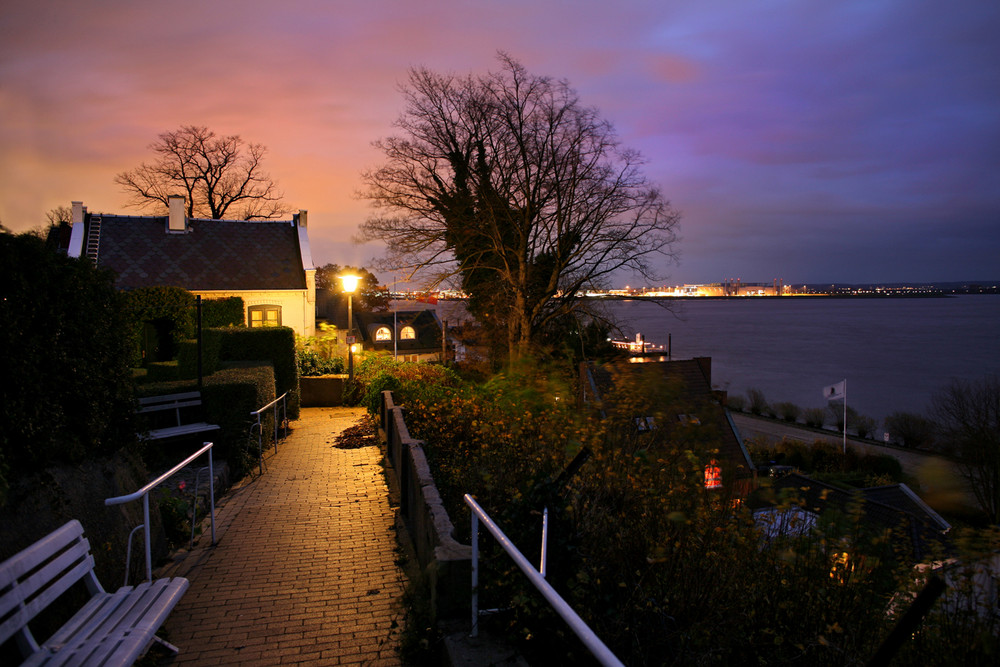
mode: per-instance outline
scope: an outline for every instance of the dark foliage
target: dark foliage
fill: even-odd
[[[122,448],[136,449],[131,372],[128,318],[122,298],[113,286],[113,275],[95,268],[89,260],[71,258],[51,251],[39,237],[0,235],[0,315],[4,323],[2,338],[2,397],[3,427],[0,431],[0,455],[13,473],[61,463],[75,464],[87,457],[109,455]]]

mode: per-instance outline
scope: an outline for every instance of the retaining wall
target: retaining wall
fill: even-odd
[[[433,610],[438,618],[468,617],[471,607],[471,546],[461,544],[453,538],[454,526],[443,504],[430,472],[421,441],[411,438],[405,423],[403,407],[395,405],[392,391],[383,391],[380,409],[380,435],[385,446],[387,462],[396,475],[400,494],[400,513],[410,533],[421,569],[429,578]]]

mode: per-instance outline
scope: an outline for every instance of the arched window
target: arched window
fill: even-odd
[[[400,339],[405,340],[411,340],[416,338],[415,328],[411,326],[404,326],[401,330],[400,335]]]
[[[265,327],[274,327],[281,326],[281,307],[277,305],[257,305],[248,307],[248,324],[250,328]]]
[[[391,330],[387,326],[383,326],[376,329],[374,338],[376,342],[381,341],[387,341],[392,339]]]

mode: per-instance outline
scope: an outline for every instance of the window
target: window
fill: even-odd
[[[722,481],[721,468],[716,460],[713,459],[705,468],[705,488],[710,489],[717,489],[722,487]]]
[[[381,341],[387,341],[392,339],[391,331],[387,326],[383,326],[376,329],[374,338],[376,342]]]
[[[400,335],[400,339],[405,340],[412,340],[416,338],[415,328],[411,326],[404,326],[401,330]]]
[[[276,305],[257,305],[248,308],[248,323],[251,328],[266,327],[274,327],[281,326],[281,307]]]
[[[634,422],[639,433],[655,430],[656,426],[654,417],[650,416],[644,417],[635,417]]]

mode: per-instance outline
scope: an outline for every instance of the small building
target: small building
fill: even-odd
[[[435,310],[431,309],[390,312],[354,312],[354,326],[361,344],[365,350],[395,354],[400,361],[433,362],[442,361],[442,325]]]
[[[743,497],[752,492],[755,482],[755,467],[725,404],[725,394],[711,389],[711,358],[703,357],[686,360],[674,360],[665,358],[633,357],[624,362],[604,365],[589,363],[581,364],[580,401],[583,406],[594,406],[604,414],[620,383],[642,380],[643,375],[675,382],[679,388],[681,402],[677,405],[684,405],[685,412],[669,415],[672,422],[712,429],[718,444],[716,458],[706,462],[705,473],[705,487],[711,489],[729,488],[734,496]],[[648,414],[638,414],[634,416],[634,427],[640,432],[665,427]],[[649,406],[650,411],[659,410],[661,406]]]
[[[88,212],[81,202],[73,202],[71,235],[67,252],[72,257],[89,257],[97,266],[110,269],[117,274],[116,286],[122,290],[160,286],[180,287],[206,299],[241,297],[245,307],[245,322],[248,327],[287,326],[303,337],[315,334],[315,271],[308,239],[307,212],[303,210],[284,221],[256,221],[191,219],[186,216],[183,196],[169,197],[169,215],[149,216],[115,215]]]

